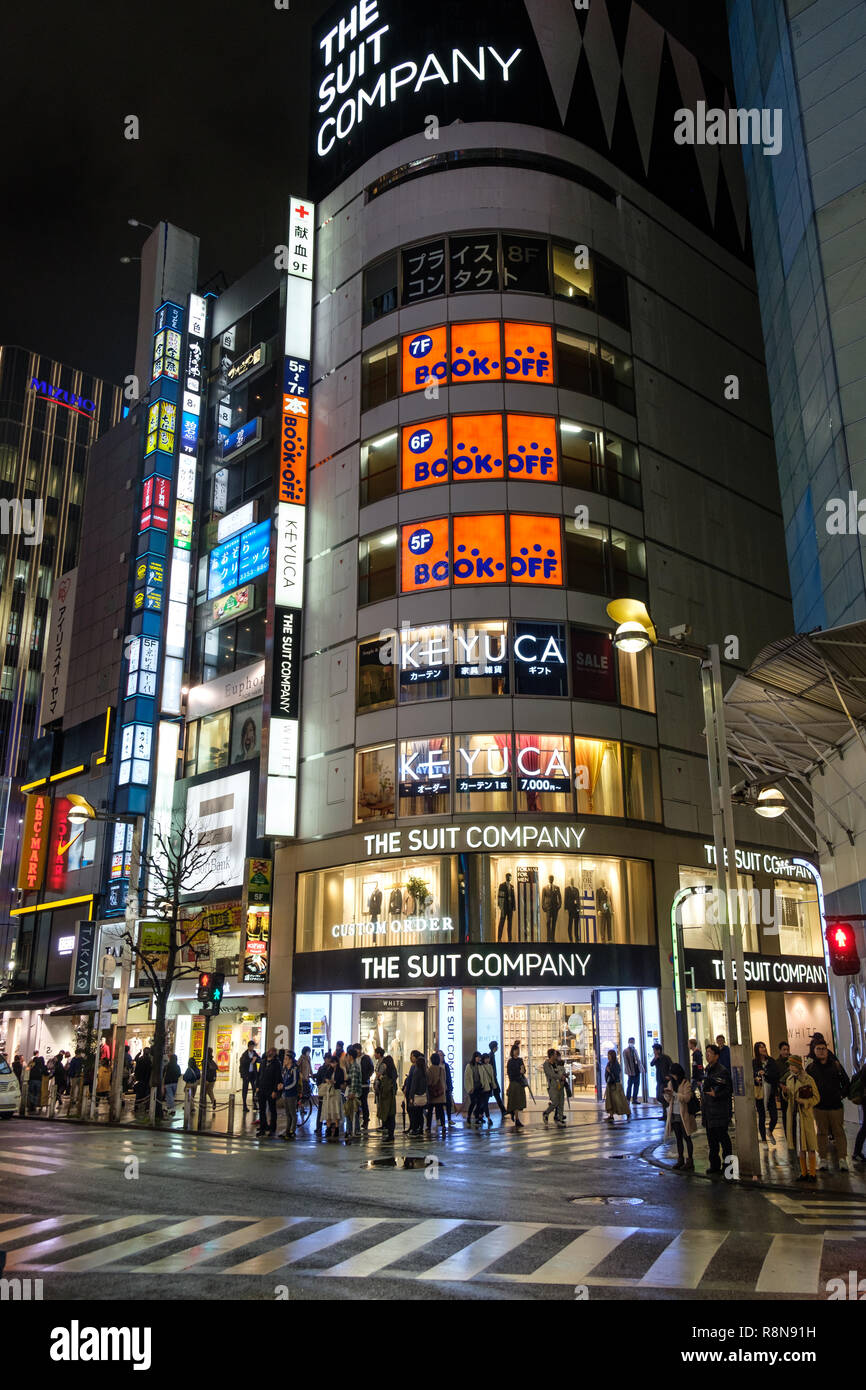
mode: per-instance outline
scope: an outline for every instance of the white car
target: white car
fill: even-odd
[[[20,1105],[21,1093],[18,1081],[6,1058],[0,1057],[0,1119],[7,1120],[18,1112]]]

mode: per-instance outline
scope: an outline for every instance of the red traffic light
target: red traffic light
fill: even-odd
[[[827,925],[826,936],[832,972],[838,976],[848,976],[858,974],[860,970],[860,960],[853,926],[849,922],[839,921],[832,921]]]
[[[199,988],[204,989],[209,987],[211,980],[211,974],[208,972],[202,972],[199,976]]]

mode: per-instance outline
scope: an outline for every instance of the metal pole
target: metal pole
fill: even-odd
[[[206,1107],[207,1064],[208,1058],[208,1046],[211,1015],[207,1012],[203,1015],[205,1019],[200,1094],[198,1115],[196,1129],[201,1130],[203,1126],[202,1122]]]
[[[123,1065],[125,1050],[133,953],[128,941],[124,939],[121,963],[121,979],[114,1035],[114,1052],[109,1111],[109,1122],[119,1123],[122,1115],[123,1095]],[[134,942],[139,912],[139,889],[140,863],[144,822],[144,815],[136,815],[134,823],[131,852],[130,875],[125,912],[125,935]],[[159,1068],[160,1060],[154,1059],[154,1065]]]
[[[725,1001],[728,1035],[732,1040],[736,1035],[736,999],[734,991],[731,935],[728,920],[727,868],[724,841],[724,827],[721,800],[719,753],[713,685],[712,656],[710,651],[710,661],[701,660],[701,673],[710,788],[717,889],[717,915],[722,938],[725,984]],[[736,874],[735,859],[731,861],[732,872]]]
[[[761,1166],[753,1091],[752,1064],[753,1049],[748,991],[745,969],[742,930],[737,892],[736,853],[721,675],[719,645],[711,644],[709,648],[716,719],[716,734],[719,751],[719,789],[725,841],[735,889],[732,899],[733,914],[730,933],[726,931],[726,941],[732,945],[734,984],[736,991],[736,1033],[731,1038],[732,1048],[736,1040],[740,1050],[738,1058],[732,1050],[732,1064],[734,1087],[734,1111],[736,1122],[736,1145],[741,1177],[761,1177]],[[728,956],[725,961],[727,991]]]

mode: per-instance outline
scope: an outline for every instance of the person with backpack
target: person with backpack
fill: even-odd
[[[297,1124],[297,1112],[300,1078],[299,1068],[293,1051],[288,1051],[285,1055],[282,1077],[282,1092],[286,1114],[286,1129],[283,1137],[284,1141],[294,1140],[296,1136]]]
[[[436,1119],[443,1137],[446,1131],[445,1112],[446,1090],[446,1081],[445,1070],[439,1052],[432,1052],[426,1074],[427,1088],[426,1133],[430,1135],[431,1131],[434,1109],[436,1115]]]
[[[723,1173],[723,1161],[732,1154],[732,1146],[728,1131],[732,1110],[732,1083],[730,1073],[720,1064],[720,1046],[707,1043],[705,1052],[706,1066],[702,1095],[702,1116],[707,1135],[709,1154],[708,1173],[717,1175]]]
[[[819,1089],[814,1079],[808,1074],[799,1055],[790,1055],[788,1059],[789,1069],[784,1079],[783,1090],[786,1100],[786,1135],[789,1150],[798,1154],[800,1170],[798,1181],[817,1182],[816,1171],[817,1150],[819,1141],[815,1117],[815,1108],[820,1100]]]
[[[674,1168],[679,1170],[694,1171],[692,1135],[696,1132],[698,1104],[690,1080],[686,1077],[684,1069],[678,1064],[671,1064],[666,1087],[668,1105],[664,1139],[669,1142],[672,1134],[676,1142],[678,1158]]]
[[[826,1042],[817,1040],[821,1035],[816,1034],[813,1040],[814,1059],[805,1070],[814,1081],[819,1093],[819,1099],[815,1107],[815,1115],[819,1157],[818,1170],[828,1170],[829,1136],[833,1137],[839,1171],[848,1171],[847,1152],[847,1141],[844,1125],[844,1099],[850,1090],[850,1080],[838,1059],[830,1055]]]
[[[866,1163],[863,1150],[866,1139],[866,1064],[856,1072],[852,1078],[847,1098],[854,1104],[860,1106],[860,1128],[855,1138],[852,1159],[854,1163],[861,1164]]]
[[[185,1084],[184,1099],[184,1103],[190,1096],[194,1102],[196,1093],[201,1077],[201,1072],[194,1056],[190,1056],[187,1067],[183,1074],[183,1079]]]

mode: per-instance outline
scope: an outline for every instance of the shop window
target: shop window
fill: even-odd
[[[395,596],[397,592],[397,532],[392,529],[362,539],[359,543],[358,598],[359,605],[364,605]]]
[[[401,704],[449,697],[450,679],[451,635],[447,624],[414,629],[401,629],[399,639],[400,654],[399,698]]]
[[[237,627],[235,669],[239,669],[262,659],[265,655],[266,617],[265,610],[237,620]]]
[[[557,377],[560,387],[584,394],[596,396],[600,395],[598,377],[598,355],[596,340],[564,330],[557,330],[556,339]]]
[[[364,506],[393,495],[397,489],[398,431],[393,431],[367,441],[361,445],[360,456],[360,505]]]
[[[499,290],[500,286],[498,263],[498,240],[495,233],[449,237],[449,268],[451,293]]]
[[[452,859],[417,855],[412,858],[340,866],[299,875],[296,945],[297,952],[356,949],[360,946],[399,946],[437,944],[458,939],[456,916],[452,911]]]
[[[619,743],[613,741],[576,737],[574,743],[574,780],[577,793],[577,815],[591,815],[623,817],[622,769]]]
[[[406,248],[402,252],[402,303],[405,305],[440,296],[445,294],[446,251],[444,239]]]
[[[648,596],[648,589],[646,577],[646,555],[645,544],[643,539],[612,529],[610,549],[612,576],[612,591],[615,597],[631,597],[645,600]]]
[[[453,631],[454,693],[456,697],[489,696],[507,694],[509,690],[508,647],[508,623],[503,621],[454,624]]]
[[[234,707],[232,713],[231,763],[236,763],[260,756],[261,746],[262,700],[256,700],[243,703]]]
[[[488,939],[515,940],[526,943],[622,944],[644,940],[649,925],[649,944],[654,940],[652,902],[639,904],[637,921],[633,923],[626,886],[627,868],[633,862],[616,858],[564,855],[542,851],[526,856],[490,856],[490,885],[491,921]],[[644,894],[651,885],[650,866],[638,863],[633,885]],[[514,891],[514,912],[510,923],[502,905],[511,896],[500,892],[509,873]]]
[[[823,945],[819,910],[816,889],[813,884],[803,885],[786,880],[774,880],[774,910],[777,921],[772,925],[778,928],[781,955],[823,956]]]
[[[502,235],[502,258],[505,289],[528,293],[549,294],[548,256],[548,243],[546,239]]]
[[[568,695],[567,651],[564,624],[520,622],[513,623],[513,647],[515,695],[564,697]]]
[[[626,817],[633,819],[657,822],[662,821],[662,811],[659,767],[657,750],[636,745],[624,744],[624,760],[626,807]]]
[[[623,270],[600,257],[594,257],[594,267],[596,302],[598,313],[625,328],[629,328],[629,318],[627,278]]]
[[[196,772],[199,724],[197,720],[186,724],[184,755],[184,777],[194,776]]]
[[[602,399],[633,415],[635,407],[633,371],[632,360],[630,356],[602,342],[598,344],[598,359],[600,371]]]
[[[608,529],[597,525],[578,527],[573,518],[565,518],[565,537],[567,582],[569,588],[588,593],[605,594],[608,590],[607,569]]]
[[[629,707],[651,713],[655,713],[656,707],[655,703],[653,661],[651,647],[642,652],[632,653],[617,650],[617,655],[619,678],[620,703]]]
[[[554,243],[552,250],[553,258],[553,294],[579,303],[591,303],[593,296],[593,270],[592,263],[583,268],[578,269],[575,264],[576,252],[574,245],[562,245]]]
[[[638,451],[636,445],[619,437],[605,434],[604,439],[604,489],[607,495],[639,509],[642,505]]]
[[[707,892],[691,894],[683,900],[679,910],[683,931],[684,950],[711,950],[720,954],[723,950],[723,937],[719,909],[716,896],[717,881],[714,869],[683,866],[679,867],[679,883],[681,888],[691,887],[704,888]],[[738,873],[736,910],[743,928],[744,950],[754,952],[758,950],[757,919],[759,914],[753,875]],[[729,891],[734,887],[729,882]]]
[[[625,872],[627,895],[627,918],[624,931],[614,923],[614,940],[636,945],[651,945],[656,943],[656,917],[652,865],[646,861],[628,859],[623,861]]]
[[[366,325],[397,309],[398,287],[398,265],[396,252],[365,270],[363,285],[363,324]]]
[[[358,643],[357,712],[366,712],[393,704],[395,699],[394,660],[394,642],[377,639]]]
[[[205,716],[199,723],[197,772],[202,773],[225,767],[228,763],[230,731],[230,711],[223,711],[213,715]]]
[[[379,819],[393,818],[395,814],[395,748],[392,743],[358,751],[356,758],[356,821],[361,822]]]
[[[554,734],[517,734],[515,744],[515,775],[517,795],[517,810],[528,814],[567,813],[572,812],[570,736]]]
[[[451,775],[450,740],[447,736],[416,740],[404,740],[399,743],[399,815],[404,816],[446,815],[450,809]]]
[[[397,342],[393,341],[369,350],[362,355],[361,381],[361,410],[366,411],[395,398],[398,390],[398,361]]]
[[[484,813],[509,812],[513,804],[513,777],[511,735],[506,734],[471,734],[455,736],[455,811]]]
[[[560,442],[562,461],[562,480],[566,485],[596,492],[601,491],[601,473],[598,442],[598,433],[594,428],[566,420],[560,420]]]
[[[571,635],[572,688],[574,700],[594,700],[612,703],[616,702],[616,679],[614,649],[610,634],[572,627]]]

